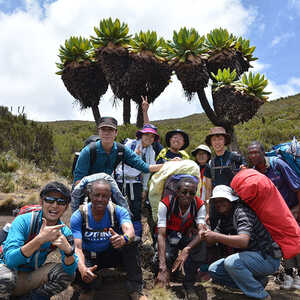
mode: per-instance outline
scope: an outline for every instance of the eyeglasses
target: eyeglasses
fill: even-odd
[[[59,205],[64,206],[68,204],[68,201],[67,200],[62,198],[58,198],[47,196],[43,198],[45,202],[49,204],[53,204],[55,202]]]
[[[195,196],[196,194],[196,192],[192,191],[185,190],[181,192],[183,195],[188,195],[188,194],[192,196]]]

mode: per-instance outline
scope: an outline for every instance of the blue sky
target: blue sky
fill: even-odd
[[[0,0],[0,38],[1,42],[0,53],[0,105],[11,107],[14,114],[19,106],[25,106],[25,112],[30,119],[43,121],[72,119],[93,120],[91,110],[81,111],[65,88],[60,78],[55,75],[58,47],[72,35],[88,37],[93,34],[93,26],[98,25],[100,19],[108,17],[117,18],[129,24],[131,34],[140,30],[155,30],[166,39],[172,38],[172,31],[184,26],[196,28],[202,35],[217,27],[227,28],[231,32],[249,39],[251,44],[257,46],[254,55],[260,59],[253,63],[253,71],[265,74],[269,81],[268,90],[272,92],[270,100],[295,94],[300,92],[300,63],[299,56],[300,0],[289,0],[285,1],[273,0],[218,0],[210,1],[184,0],[184,6],[181,0],[153,0],[148,2],[137,0],[43,0]],[[150,108],[150,120],[181,117],[203,111],[196,96],[189,105],[185,100],[181,86],[175,76],[172,82]],[[112,107],[112,94],[109,90],[100,102],[100,112],[104,115],[112,115],[122,122],[122,106],[116,109]],[[133,115],[131,122],[135,121],[136,110],[132,104]],[[208,99],[211,91],[207,89]]]

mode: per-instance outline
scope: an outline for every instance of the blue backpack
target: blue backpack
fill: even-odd
[[[298,142],[296,138],[295,136],[291,142],[290,142],[279,144],[272,147],[272,151],[266,152],[266,156],[270,157],[270,164],[272,168],[275,168],[277,159],[279,158],[283,159],[300,177],[300,142]]]

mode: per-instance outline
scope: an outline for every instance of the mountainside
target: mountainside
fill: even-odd
[[[235,128],[238,142],[242,153],[246,154],[248,144],[253,140],[257,140],[263,143],[266,149],[270,149],[272,145],[287,141],[296,135],[300,140],[300,94],[280,99],[274,101],[268,102],[262,106],[256,116],[247,123],[237,125]],[[89,136],[97,133],[94,122],[80,121],[59,121],[55,122],[49,122],[45,123],[54,131],[54,144],[57,150],[55,160],[57,165],[65,168],[64,175],[68,175],[71,166],[72,156],[73,152],[80,150],[85,139]],[[190,135],[190,146],[186,149],[189,153],[200,143],[204,143],[205,137],[208,133],[210,128],[213,126],[204,113],[199,114],[194,114],[183,118],[160,120],[152,121],[158,128],[161,138],[161,142],[165,145],[164,137],[167,131],[178,128],[182,129]],[[119,130],[117,140],[121,141],[128,137],[135,138],[136,129],[135,125],[129,125],[127,126],[119,126]]]

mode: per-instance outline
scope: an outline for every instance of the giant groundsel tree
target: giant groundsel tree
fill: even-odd
[[[94,27],[95,35],[88,39],[71,37],[59,50],[59,72],[65,85],[74,98],[80,102],[82,108],[92,107],[94,113],[96,124],[100,115],[98,107],[100,98],[106,91],[109,83],[115,97],[123,101],[123,120],[125,124],[130,122],[130,101],[134,101],[138,107],[137,126],[141,127],[143,123],[141,107],[141,95],[146,96],[151,104],[164,90],[170,82],[172,72],[174,72],[181,83],[188,102],[193,95],[197,94],[201,105],[211,122],[217,126],[223,126],[234,137],[234,126],[241,122],[245,122],[252,118],[260,107],[267,99],[265,89],[267,81],[263,75],[250,73],[245,75],[251,66],[251,62],[257,59],[253,55],[255,47],[250,45],[249,40],[236,36],[221,28],[213,30],[204,36],[200,35],[195,28],[182,28],[178,31],[174,31],[172,41],[157,37],[156,31],[141,31],[130,36],[128,24],[110,18],[101,20],[98,27]],[[208,103],[205,88],[211,83],[212,89],[213,106]],[[233,149],[238,146],[234,138]]]

